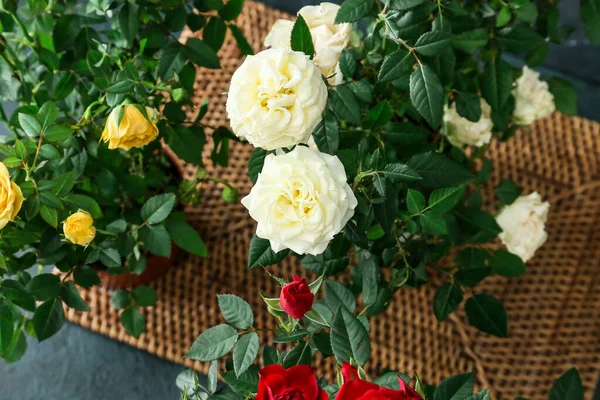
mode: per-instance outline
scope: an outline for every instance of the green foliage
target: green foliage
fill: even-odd
[[[186,114],[196,110],[190,98],[196,78],[196,67],[220,68],[218,53],[228,29],[233,33],[243,53],[250,54],[252,50],[234,21],[241,12],[244,0],[197,2],[137,2],[124,0],[85,2],[26,2],[22,4],[6,0],[0,2],[0,63],[2,100],[15,102],[20,106],[10,114],[2,107],[0,119],[12,133],[0,147],[0,159],[10,170],[11,178],[21,189],[25,200],[17,218],[3,229],[0,241],[0,356],[13,362],[22,355],[26,347],[25,334],[34,334],[40,342],[57,332],[64,322],[63,305],[85,312],[89,309],[77,291],[79,286],[88,288],[100,283],[98,271],[108,269],[111,274],[143,272],[149,258],[155,255],[169,257],[173,246],[199,256],[208,256],[207,249],[195,228],[187,224],[178,212],[186,203],[199,203],[201,183],[211,177],[204,175],[184,181],[170,157],[162,149],[161,140],[166,141],[179,159],[202,167],[202,151],[206,138],[201,121],[209,105],[203,102],[196,122],[188,124]],[[147,119],[156,123],[157,138],[141,147],[111,148],[100,139],[109,118],[116,117],[117,127],[125,116],[125,105],[132,105]],[[115,291],[111,302],[122,312],[120,318],[129,333],[138,337],[146,325],[139,308],[155,305],[157,298],[153,289],[143,286],[128,291]],[[69,215],[81,210],[91,215],[97,234],[88,246],[79,246],[66,240],[62,225]],[[214,135],[218,151],[213,161],[227,165],[229,131],[222,126]],[[37,265],[54,265],[68,276],[64,278],[27,269]],[[204,30],[183,44],[174,39],[187,23],[193,30]],[[229,185],[224,197],[230,201],[238,197],[234,188]]]

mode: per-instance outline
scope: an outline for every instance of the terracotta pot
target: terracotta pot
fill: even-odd
[[[100,264],[94,266],[99,276],[102,285],[110,289],[124,289],[133,288],[142,285],[147,285],[163,277],[171,268],[180,249],[172,242],[171,255],[169,258],[152,255],[148,256],[146,268],[143,273],[139,275],[128,273],[113,275],[109,274],[106,268]],[[176,169],[180,176],[183,176],[183,166],[181,162],[174,153],[167,145],[163,143],[163,153]]]
[[[98,273],[102,285],[110,289],[127,289],[136,287],[142,285],[147,285],[163,277],[172,267],[179,251],[178,247],[172,244],[171,255],[169,258],[152,255],[148,256],[146,268],[143,273],[139,275],[128,273],[113,275],[109,274],[107,270],[100,265],[94,266]]]

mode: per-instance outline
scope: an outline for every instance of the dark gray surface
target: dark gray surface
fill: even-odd
[[[28,352],[18,363],[8,365],[0,360],[0,400],[35,400],[39,399],[58,400],[175,400],[179,398],[179,392],[175,385],[176,377],[183,367],[71,324],[67,323],[60,333],[40,344],[30,339]],[[580,114],[589,118],[600,120],[600,78],[597,73],[600,62],[600,48],[590,46],[580,27],[566,47],[553,46],[544,73],[557,73],[574,80],[579,94]],[[265,0],[264,3],[294,14],[303,5],[321,3],[314,0]],[[562,1],[563,21],[578,24],[578,1]],[[515,64],[519,59],[512,59]]]

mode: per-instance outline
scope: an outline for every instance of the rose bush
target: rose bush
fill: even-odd
[[[252,398],[259,400],[325,400],[329,398],[340,400],[482,400],[491,399],[491,390],[485,389],[473,394],[476,373],[470,372],[449,377],[436,386],[424,382],[415,374],[414,378],[395,371],[388,371],[371,381],[363,368],[370,358],[369,323],[363,312],[357,310],[354,298],[337,291],[343,285],[326,279],[324,298],[319,300],[323,277],[308,284],[299,277],[294,277],[294,282],[288,284],[279,277],[273,277],[285,288],[295,284],[305,285],[315,297],[313,307],[323,309],[324,303],[335,309],[335,315],[315,313],[313,309],[300,317],[284,310],[284,302],[260,292],[270,312],[279,320],[279,326],[272,330],[256,326],[252,307],[242,299],[234,295],[219,295],[219,306],[225,322],[201,333],[185,357],[210,363],[207,386],[200,385],[193,370],[185,370],[178,376],[177,383],[182,391],[182,400],[228,399],[237,400]],[[569,399],[583,400],[583,386],[577,370],[571,369],[558,379],[550,391],[550,399],[566,399],[564,393],[571,393]],[[321,370],[312,368],[314,358],[318,353],[322,359],[320,366],[327,365],[330,357],[338,368],[336,383],[328,383],[319,376]],[[276,339],[261,346],[260,333],[267,332]],[[216,385],[219,376],[224,380],[225,385]],[[220,372],[220,360],[224,359],[225,368]],[[260,366],[254,361],[261,355]],[[281,351],[275,346],[284,346],[286,351]],[[328,290],[336,285],[336,292]],[[416,368],[432,368],[425,365]]]
[[[327,84],[327,100],[321,115],[307,123],[303,113],[284,113],[269,106],[263,90],[257,90],[258,69],[250,74],[244,67],[237,71],[227,101],[231,104],[244,104],[248,110],[264,110],[262,114],[230,112],[233,130],[242,137],[248,125],[263,138],[280,138],[283,114],[286,128],[303,124],[304,129],[291,140],[271,141],[267,147],[248,137],[255,148],[249,161],[249,174],[254,186],[243,202],[259,225],[250,245],[249,268],[275,264],[291,254],[301,259],[302,265],[315,274],[336,277],[348,271],[350,295],[360,295],[368,316],[384,312],[396,290],[426,285],[434,273],[448,280],[440,285],[431,305],[438,320],[443,321],[464,302],[468,321],[480,330],[503,338],[508,335],[507,311],[501,301],[488,294],[477,293],[475,287],[492,273],[513,278],[526,274],[526,264],[545,240],[543,207],[536,208],[537,217],[530,218],[521,203],[509,208],[521,192],[516,183],[507,179],[496,187],[498,209],[506,208],[498,218],[482,205],[481,189],[489,183],[494,162],[485,155],[491,142],[509,140],[522,125],[547,116],[556,108],[572,114],[577,101],[570,83],[554,77],[546,84],[528,67],[515,69],[502,59],[503,51],[525,54],[528,66],[541,64],[547,52],[548,42],[563,42],[567,35],[556,35],[557,26],[557,5],[538,8],[533,2],[504,3],[485,2],[485,7],[455,2],[352,0],[338,7],[328,4],[302,9],[294,23],[277,21],[265,44],[294,53],[299,76],[315,73],[313,65],[300,62],[299,52],[305,53],[304,59],[322,67],[321,57],[333,53],[341,74]],[[327,52],[320,44],[339,34],[346,38],[348,24],[363,41],[350,47],[345,39],[337,42]],[[280,65],[280,49],[260,52],[261,65]],[[309,160],[340,160],[332,180],[320,164]],[[238,116],[253,115],[246,125],[240,125]],[[335,313],[336,309],[324,308],[314,313]],[[294,107],[302,107],[302,100],[296,96]],[[315,96],[305,104],[313,106]],[[504,242],[506,249],[494,244]]]
[[[0,356],[8,362],[18,360],[26,351],[29,335],[43,341],[58,332],[64,324],[64,306],[80,311],[90,310],[77,290],[99,284],[100,275],[132,275],[121,280],[129,283],[142,274],[150,274],[157,257],[170,257],[173,246],[202,257],[209,253],[196,230],[186,223],[181,208],[187,204],[200,202],[202,182],[212,179],[202,167],[202,148],[206,141],[205,128],[200,122],[207,111],[208,103],[196,108],[190,99],[196,79],[196,67],[220,68],[217,52],[228,29],[234,32],[244,53],[250,48],[231,20],[239,14],[243,1],[231,0],[222,7],[201,2],[111,1],[74,2],[33,0],[24,2],[0,1],[0,126],[8,132],[0,146]],[[140,336],[146,325],[139,308],[153,305],[158,297],[151,287],[126,287],[112,292],[112,304],[120,311],[120,319],[129,334]],[[213,127],[213,162],[226,166],[228,141],[235,136],[225,127]],[[174,156],[199,167],[197,176],[184,180],[176,167]],[[187,24],[192,31],[222,32],[216,35],[198,34],[183,43],[173,37]],[[229,183],[223,197],[228,201],[235,201],[235,189]],[[40,266],[55,266],[63,275],[54,275]],[[163,143],[169,144],[171,150],[163,150]],[[189,120],[185,112],[198,117]]]

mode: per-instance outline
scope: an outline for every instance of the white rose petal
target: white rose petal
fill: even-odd
[[[474,146],[479,147],[491,142],[493,124],[491,118],[491,106],[481,97],[481,106],[482,114],[478,122],[472,122],[467,119],[460,116],[456,109],[456,103],[452,103],[451,107],[445,106],[444,121],[447,127],[449,140],[455,147]]]
[[[513,89],[512,93],[515,98],[515,106],[513,114],[513,120],[516,124],[523,125],[528,125],[539,119],[547,117],[555,111],[555,105],[553,96],[548,89],[548,83],[539,79],[540,74],[525,66],[522,73],[521,77],[516,81],[516,85]]]
[[[336,234],[340,232],[354,213],[358,201],[346,181],[346,175],[343,165],[337,157],[322,153],[303,146],[298,146],[290,152],[277,155],[269,154],[265,159],[263,169],[249,195],[242,199],[242,203],[249,211],[252,218],[258,222],[256,235],[269,241],[274,252],[288,248],[297,253],[317,255],[323,252]]]
[[[510,205],[503,208],[496,218],[497,222],[503,230],[499,237],[503,243],[511,253],[517,255],[525,262],[531,259],[535,253],[546,241],[548,236],[545,227],[548,215],[550,204],[542,201],[541,197],[536,191],[526,196],[521,196]]]
[[[340,6],[332,3],[324,2],[317,6],[305,6],[298,12],[305,20],[310,30],[315,50],[314,62],[318,65],[322,73],[328,80],[331,85],[340,84],[343,80],[343,76],[338,66],[340,55],[343,49],[347,47],[351,38],[352,32],[351,24],[345,23],[335,25],[334,21]],[[294,22],[286,20],[278,20],[274,25],[264,41],[265,46],[275,48],[291,48],[291,33]]]
[[[327,88],[318,69],[305,54],[287,49],[269,49],[252,56],[247,57],[243,64],[237,69],[232,78],[226,106],[232,129],[237,136],[245,139],[255,146],[269,150],[285,147],[290,147],[300,143],[305,143],[320,120],[327,100]]]

